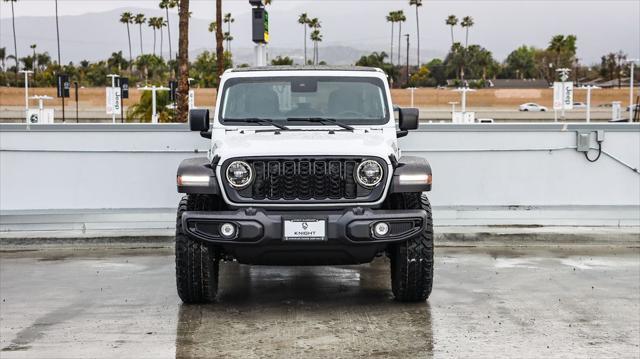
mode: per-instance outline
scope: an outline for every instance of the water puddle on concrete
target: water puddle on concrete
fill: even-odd
[[[408,304],[395,302],[390,291],[388,260],[380,259],[369,265],[333,267],[252,267],[229,263],[222,264],[218,301],[207,305],[182,305],[176,295],[173,257],[169,250],[53,251],[0,254],[0,358],[112,358],[116,357],[155,358],[291,358],[530,357],[638,357],[640,350],[640,250],[626,248],[610,249],[437,248],[434,291],[427,303]]]

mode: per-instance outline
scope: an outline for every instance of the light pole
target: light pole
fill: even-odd
[[[409,54],[410,40],[410,36],[409,34],[405,34],[406,40],[406,51],[407,55],[406,62],[406,68],[407,86],[408,86],[410,82],[409,73]]]
[[[64,74],[64,69],[63,65],[61,61],[60,40],[59,22],[58,9],[58,0],[55,0],[55,8],[56,28],[57,46],[57,50],[58,64],[60,68],[60,72],[58,75]],[[62,92],[61,100],[62,102],[62,122],[65,123],[65,92],[63,87]]]
[[[583,86],[579,88],[587,91],[587,102],[586,107],[587,105],[586,112],[586,122],[589,123],[591,118],[591,91],[594,90],[600,89],[602,88],[597,86],[591,85],[587,85],[589,86]]]
[[[28,86],[28,82],[29,74],[33,73],[33,71],[29,70],[21,70],[20,73],[24,73],[25,81],[25,120],[28,122],[29,99],[28,92],[29,87]]]
[[[461,87],[463,88],[458,88],[452,91],[456,92],[460,92],[461,94],[461,107],[462,113],[466,113],[466,97],[467,97],[466,93],[469,92],[474,92],[477,90],[471,89],[468,87]]]
[[[452,102],[448,102],[448,104],[452,106],[451,113],[452,118],[452,122],[453,122],[455,114],[456,106],[459,103],[454,101]]]
[[[416,89],[415,87],[408,87],[410,88],[406,88],[410,91],[411,95],[411,107],[414,107],[414,93]]]
[[[635,63],[639,61],[638,59],[628,59],[627,61],[630,65],[630,83],[629,104],[630,108],[629,109],[629,122],[632,122],[634,119],[634,113],[636,109],[636,108],[633,97],[634,89],[634,73]]]
[[[473,113],[468,113],[472,116],[468,116],[466,110],[466,104],[467,92],[473,92],[477,91],[468,87],[461,87],[463,88],[458,88],[452,91],[456,92],[460,92],[461,94],[461,117],[459,116],[453,115],[453,119],[459,118],[458,122],[459,121],[461,121],[461,123],[474,122],[475,121],[474,117],[475,117]]]

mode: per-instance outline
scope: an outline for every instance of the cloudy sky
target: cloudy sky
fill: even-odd
[[[476,25],[471,29],[470,42],[480,44],[493,51],[497,59],[504,59],[512,49],[523,44],[545,47],[550,37],[555,34],[576,34],[578,38],[578,57],[588,63],[597,61],[601,54],[612,51],[622,50],[632,57],[640,57],[640,0],[449,0],[424,0],[424,6],[420,9],[421,45],[424,50],[443,53],[450,47],[450,29],[443,24],[447,15],[456,14],[459,18],[468,15],[475,19]],[[390,25],[383,19],[390,10],[404,9],[408,19],[403,28],[403,33],[407,32],[415,39],[415,15],[407,0],[324,0],[309,1],[288,0],[275,0],[270,9],[272,47],[301,47],[302,29],[296,22],[297,13],[306,12],[322,21],[324,38],[323,46],[332,45],[342,45],[359,48],[379,48],[387,50],[390,36]],[[59,0],[59,12],[61,16],[129,9],[157,9],[158,0]],[[241,31],[249,22],[249,6],[247,0],[223,0],[224,12],[233,12],[235,19],[234,47],[251,47],[248,30]],[[37,16],[52,16],[54,12],[54,0],[19,0],[15,5],[16,17]],[[192,17],[211,20],[214,16],[215,0],[191,0]],[[9,19],[11,15],[9,3],[2,1],[0,5],[1,26],[0,45],[10,47]],[[463,29],[456,28],[456,40],[462,40],[464,36]],[[38,41],[23,36],[19,42]],[[196,29],[206,36],[206,29]],[[87,35],[95,36],[87,28]],[[114,34],[120,42],[121,34]]]

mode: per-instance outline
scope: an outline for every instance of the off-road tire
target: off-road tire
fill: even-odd
[[[175,243],[176,279],[177,291],[180,298],[184,303],[206,303],[214,300],[218,291],[219,256],[215,249],[189,237],[183,232],[182,223],[182,215],[185,211],[204,210],[210,210],[214,205],[215,197],[200,195],[186,195],[180,201],[177,213]]]
[[[430,202],[426,196],[420,193],[395,194],[390,203],[394,209],[424,209],[427,213],[427,221],[422,232],[404,242],[392,246],[389,251],[391,266],[391,279],[392,291],[396,300],[404,302],[416,302],[425,301],[431,293],[433,282],[434,255],[433,248],[433,222]]]

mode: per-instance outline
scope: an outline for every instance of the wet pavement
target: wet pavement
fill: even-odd
[[[393,302],[389,286],[388,261],[380,259],[369,265],[334,267],[250,267],[233,264],[222,265],[220,301],[209,305],[181,305],[175,292],[173,256],[170,249],[56,250],[0,254],[0,358],[271,358],[340,358],[487,357],[549,358],[558,357],[635,358],[640,357],[640,250],[636,248],[483,248],[441,248],[436,249],[436,274],[433,294],[427,303],[407,304]]]

